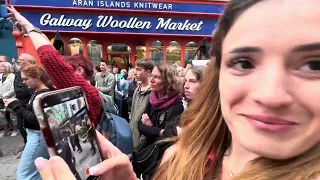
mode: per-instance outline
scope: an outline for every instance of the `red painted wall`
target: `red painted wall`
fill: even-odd
[[[60,32],[66,44],[71,38],[78,38],[82,41],[84,49],[84,55],[87,56],[87,43],[91,40],[96,40],[102,44],[103,50],[103,58],[107,58],[107,47],[111,44],[115,42],[121,42],[125,43],[131,47],[132,51],[130,58],[132,64],[134,64],[135,56],[135,46],[140,42],[144,42],[147,48],[146,52],[146,56],[149,57],[150,53],[149,48],[152,42],[157,40],[161,41],[164,45],[164,57],[166,62],[166,46],[172,41],[176,41],[180,44],[181,50],[181,57],[180,62],[183,67],[184,63],[185,46],[188,42],[193,41],[199,46],[201,41],[205,36],[172,35],[160,34],[130,34],[112,33],[114,34],[102,33],[88,32],[82,31],[84,32]],[[190,13],[180,12],[160,12],[137,10],[122,10],[114,9],[110,10],[102,9],[94,9],[96,10],[75,7],[75,8],[42,7],[29,6],[15,6],[19,11],[46,12],[63,12],[82,13],[99,14],[103,12],[110,14],[134,15],[138,13],[139,15],[156,16],[160,15],[164,17],[190,17]],[[24,53],[22,52],[28,53],[36,57],[38,65],[39,63],[39,59],[36,51],[29,38],[25,37],[21,37],[18,32],[13,32],[17,40],[17,46],[19,54]],[[174,2],[202,4],[211,4],[226,5],[226,2],[216,1],[204,1],[196,0],[198,1],[182,0],[164,0],[158,1],[156,0],[152,2]],[[192,13],[192,17],[197,18],[201,18],[216,19],[220,17],[220,14],[196,13]],[[43,32],[48,36],[49,39],[53,38],[55,33],[54,31],[47,31]]]

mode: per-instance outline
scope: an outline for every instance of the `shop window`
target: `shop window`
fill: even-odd
[[[164,59],[164,46],[162,42],[160,41],[156,41],[152,42],[150,49],[151,59],[153,60],[155,64],[159,64],[163,63]]]
[[[176,64],[180,65],[181,52],[181,48],[178,42],[174,41],[171,41],[168,46],[167,49],[166,63],[169,64]]]
[[[112,64],[120,70],[123,69],[127,69],[129,68],[130,60],[131,47],[124,43],[113,43],[107,47],[108,56],[108,60],[112,62]]]
[[[192,42],[190,42],[186,44],[185,53],[185,60],[184,58],[185,64],[192,62],[193,59],[197,59],[197,56],[194,54],[197,53],[198,48],[196,44],[197,43],[190,41]]]
[[[87,44],[88,56],[92,61],[92,62],[94,65],[95,66],[99,65],[100,62],[102,58],[103,54],[102,50],[102,46],[99,42],[95,40],[92,40]]]
[[[69,40],[68,45],[70,49],[71,53],[71,55],[75,55],[79,54],[83,55],[83,45],[82,41],[78,38],[73,38]]]
[[[107,49],[108,53],[130,53],[131,51],[130,45],[129,47],[127,44],[123,43],[111,43],[113,44],[109,45]]]
[[[208,40],[205,38],[204,38],[201,43],[200,46],[200,51],[199,49],[200,53],[200,60],[206,60],[210,59],[209,52],[210,48],[210,44]]]
[[[145,44],[141,42],[142,43],[138,43],[136,47],[136,54],[135,56],[136,60],[145,59],[146,57],[146,48]]]
[[[55,38],[53,38],[50,40],[51,44],[53,44],[55,40]]]

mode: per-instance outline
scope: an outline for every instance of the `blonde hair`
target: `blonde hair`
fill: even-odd
[[[124,73],[127,74],[128,73],[126,69],[121,69],[120,73]]]
[[[0,62],[0,66],[4,66],[5,68],[5,73],[14,73],[14,69],[12,65],[8,62]]]
[[[262,0],[232,0],[229,4],[220,20],[219,25],[213,36],[210,54],[212,58],[206,70],[203,81],[196,99],[181,116],[181,124],[184,129],[178,139],[176,137],[173,141],[179,141],[178,147],[178,151],[171,156],[168,161],[162,164],[155,174],[153,179],[160,180],[195,180],[220,179],[224,154],[231,144],[231,134],[223,118],[220,105],[220,96],[218,87],[219,81],[219,74],[221,62],[221,58],[222,42],[239,15],[244,11]],[[316,173],[320,173],[320,144],[318,143],[310,150],[294,158],[283,160],[276,160],[264,157],[258,158],[250,162],[239,176],[236,176],[232,179],[239,180],[265,180],[284,179],[307,180],[315,177]],[[209,159],[210,154],[214,156],[213,160]]]

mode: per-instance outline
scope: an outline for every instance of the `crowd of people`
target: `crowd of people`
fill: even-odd
[[[206,67],[194,67],[188,63],[185,68],[162,64],[155,64],[149,59],[136,60],[134,68],[128,71],[116,69],[109,61],[101,60],[100,67],[93,67],[91,61],[80,55],[64,57],[54,48],[44,34],[35,30],[34,26],[18,12],[13,7],[9,7],[10,17],[20,23],[36,48],[43,67],[33,65],[35,60],[29,55],[23,53],[17,61],[19,66],[12,67],[5,58],[0,64],[2,76],[1,96],[3,100],[2,125],[4,135],[15,134],[17,128],[26,142],[17,172],[17,179],[75,179],[74,175],[66,163],[59,157],[49,157],[43,137],[31,106],[33,100],[36,95],[56,89],[80,86],[85,93],[89,110],[89,116],[94,126],[98,125],[103,113],[99,93],[103,93],[110,96],[118,106],[120,115],[127,120],[131,128],[134,148],[132,156],[128,157],[107,140],[108,135],[103,131],[97,135],[104,161],[89,169],[90,175],[97,176],[104,180],[111,179],[124,179],[128,180],[145,179],[173,180],[214,179],[260,180],[287,179],[307,180],[320,178],[320,144],[319,83],[320,77],[318,31],[318,24],[314,20],[320,17],[318,11],[320,4],[315,0],[310,0],[303,6],[292,1],[231,0],[212,36],[211,61]],[[150,149],[146,157],[149,163],[147,168],[142,161],[136,161],[139,155],[146,153]],[[267,21],[272,22],[273,28],[266,26]],[[290,17],[297,17],[298,21],[292,21]],[[155,157],[150,161],[149,156]]]

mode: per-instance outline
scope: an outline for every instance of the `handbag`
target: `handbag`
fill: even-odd
[[[151,180],[152,178],[154,173],[159,166],[161,162],[163,156],[166,149],[172,145],[173,145],[173,142],[158,141],[150,145],[138,152],[133,152],[132,157],[132,163],[135,174],[136,173],[137,177],[142,177],[143,180]]]

